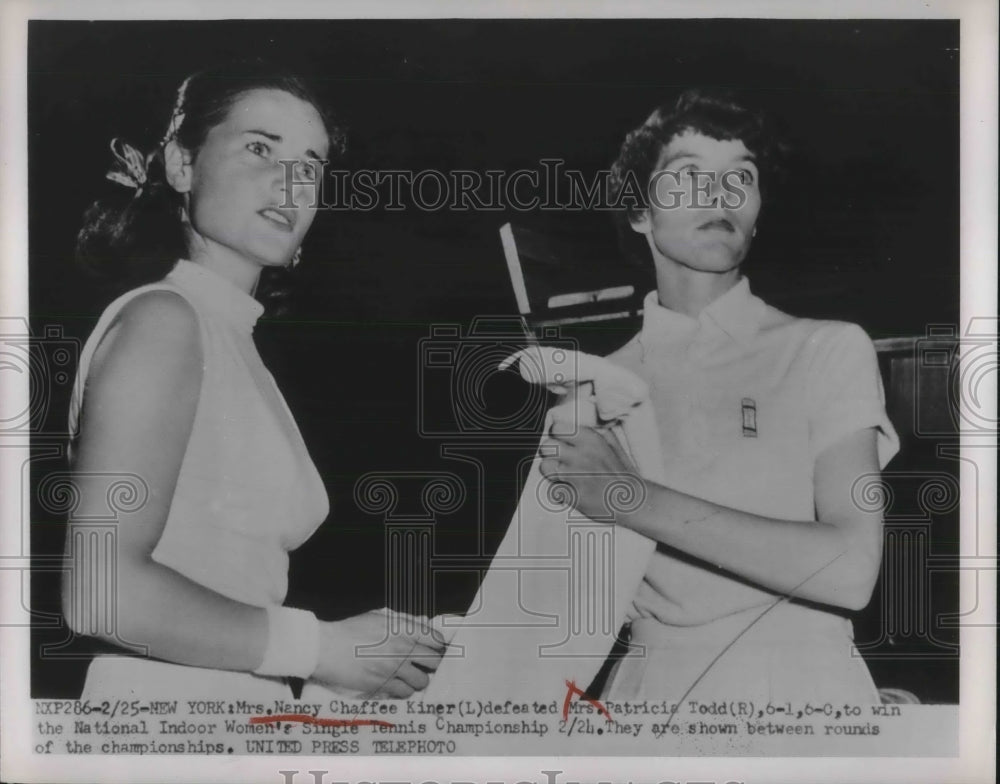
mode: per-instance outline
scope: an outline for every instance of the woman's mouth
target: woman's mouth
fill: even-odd
[[[699,230],[721,230],[731,233],[735,232],[735,226],[727,219],[714,219],[699,226]]]
[[[272,206],[259,211],[258,214],[283,231],[291,232],[294,228],[295,224],[295,211],[287,210]]]

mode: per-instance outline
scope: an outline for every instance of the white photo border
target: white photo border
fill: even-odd
[[[963,553],[968,563],[961,576],[962,606],[971,612],[961,630],[960,757],[954,758],[837,758],[764,759],[752,758],[441,758],[189,757],[46,756],[33,754],[32,711],[27,673],[29,658],[28,629],[0,626],[0,714],[2,779],[8,781],[245,781],[282,782],[281,770],[336,770],[324,781],[493,781],[546,781],[543,770],[562,770],[559,781],[790,781],[973,782],[994,780],[995,711],[996,527],[974,532],[974,520],[996,521],[996,451],[995,447],[975,450],[982,495],[962,492],[962,542],[976,547]],[[0,209],[0,316],[27,316],[27,23],[29,19],[434,18],[468,18],[735,17],[895,19],[899,18],[961,19],[961,324],[997,314],[997,8],[991,0],[823,0],[809,4],[787,0],[713,0],[709,2],[489,2],[315,2],[291,0],[278,4],[259,0],[151,2],[15,0],[0,7],[0,79]],[[16,494],[0,493],[2,556],[10,556],[9,543],[20,538],[22,509]],[[0,449],[0,487],[17,487],[19,470],[13,449]],[[21,613],[19,592],[0,592],[2,618],[9,619]],[[2,390],[0,414],[27,397],[27,377],[23,388]],[[996,401],[995,372],[983,398]],[[974,486],[968,467],[961,474],[962,489]],[[966,437],[962,448],[974,446]]]

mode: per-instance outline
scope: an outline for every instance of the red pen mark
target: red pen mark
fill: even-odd
[[[279,714],[267,716],[254,716],[249,719],[250,724],[265,724],[277,722],[295,722],[335,727],[360,726],[371,726],[394,727],[395,723],[373,719],[343,719],[314,717],[307,714]]]
[[[574,694],[579,696],[592,705],[609,721],[614,722],[610,714],[600,701],[590,697],[583,691],[576,686],[575,681],[566,680],[567,692],[564,702],[562,715],[564,720],[568,720],[569,707]]]

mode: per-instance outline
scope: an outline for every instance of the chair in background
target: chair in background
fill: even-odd
[[[866,660],[877,683],[891,686],[879,689],[884,703],[958,701],[959,516],[958,439],[960,414],[956,407],[960,341],[954,331],[931,328],[926,335],[877,339],[875,343],[886,396],[886,410],[901,440],[900,452],[881,474],[885,491],[883,563],[870,605],[854,617],[856,646]]]
[[[594,354],[608,354],[625,343],[638,328],[644,292],[641,274],[617,258],[609,258],[607,249],[590,245],[523,226],[507,223],[500,228],[501,241],[523,328],[529,340],[544,343],[551,338],[576,340],[581,350]]]

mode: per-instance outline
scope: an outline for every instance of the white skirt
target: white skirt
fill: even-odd
[[[649,617],[633,621],[629,653],[615,665],[603,696],[609,699],[626,700],[648,699],[713,701],[745,700],[759,705],[787,703],[821,705],[825,703],[879,704],[879,694],[865,663],[853,644],[853,625],[845,618],[785,601],[765,613],[761,606],[694,627],[669,626]]]

